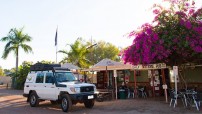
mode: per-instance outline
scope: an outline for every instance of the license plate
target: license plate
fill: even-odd
[[[88,96],[88,99],[93,99],[94,97],[95,96],[92,95]]]

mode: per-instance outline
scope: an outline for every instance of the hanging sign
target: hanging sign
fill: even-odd
[[[162,69],[166,68],[166,64],[164,63],[157,63],[159,64],[154,64],[140,65],[136,65],[135,64],[134,69],[139,69],[141,70],[146,69],[144,70],[151,69]]]

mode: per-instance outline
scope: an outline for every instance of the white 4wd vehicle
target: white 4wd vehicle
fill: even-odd
[[[50,65],[38,63],[32,66],[31,65],[31,70],[26,79],[26,81],[24,87],[24,92],[23,96],[27,98],[27,102],[29,102],[31,107],[35,107],[40,104],[39,103],[40,101],[49,100],[50,100],[52,104],[58,103],[61,104],[61,107],[64,112],[66,112],[71,109],[72,105],[73,104],[80,103],[84,103],[85,107],[87,108],[91,108],[94,106],[94,102],[97,95],[96,94],[96,88],[94,84],[91,84],[78,82],[72,72],[66,69],[59,67],[53,67],[59,65]]]

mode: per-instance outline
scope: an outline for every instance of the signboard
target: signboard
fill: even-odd
[[[179,82],[178,69],[178,67],[177,66],[173,66],[173,73],[175,80],[175,82]]]
[[[173,70],[174,76],[178,75],[178,67],[177,66],[173,66]]]
[[[165,84],[161,86],[163,86],[163,89],[167,89],[167,85]]]
[[[117,72],[118,71],[114,70],[114,77],[117,77]]]
[[[162,69],[166,68],[166,64],[164,63],[159,63],[157,64],[152,64],[142,65],[138,65],[134,66],[134,69],[139,69],[141,70],[146,69],[144,70],[151,69]]]

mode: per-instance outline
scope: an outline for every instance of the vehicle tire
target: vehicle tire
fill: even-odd
[[[35,107],[39,105],[39,100],[37,94],[34,92],[32,92],[29,97],[29,102],[31,107]]]
[[[56,104],[59,102],[51,100],[50,99],[51,104],[55,105]]]
[[[71,110],[72,106],[72,102],[70,96],[67,94],[63,94],[65,95],[62,95],[61,103],[61,107],[64,113],[65,112],[69,112],[67,111]]]
[[[85,103],[84,104],[86,108],[92,108],[94,106],[94,102],[96,101],[92,100],[87,100],[83,102]]]

